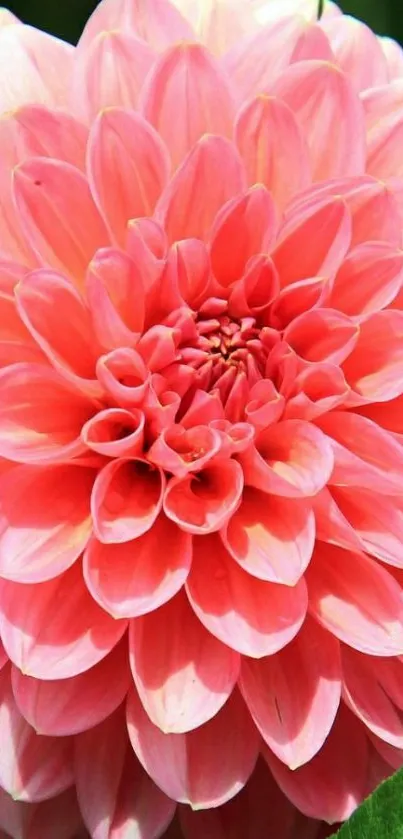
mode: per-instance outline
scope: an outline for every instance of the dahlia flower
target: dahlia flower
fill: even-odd
[[[328,3],[320,21],[310,0],[102,0],[75,48],[20,23],[4,10],[0,18],[0,520],[0,830],[13,839],[177,839],[316,839],[348,816],[376,784],[403,763],[403,250],[403,51]]]

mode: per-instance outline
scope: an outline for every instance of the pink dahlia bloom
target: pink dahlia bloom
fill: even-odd
[[[319,23],[312,0],[176,0],[102,0],[75,49],[2,13],[0,36],[0,364],[0,630],[2,641],[0,684],[0,829],[15,839],[158,839],[268,839],[318,839],[325,823],[344,821],[379,780],[403,763],[403,250],[403,52],[329,3]]]

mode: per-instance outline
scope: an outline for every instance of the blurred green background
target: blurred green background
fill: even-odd
[[[87,18],[97,4],[95,0],[31,0],[6,0],[4,4],[25,21],[73,42],[77,40]],[[393,36],[403,44],[403,0],[344,0],[338,1],[345,12],[352,14],[368,23],[376,32]]]

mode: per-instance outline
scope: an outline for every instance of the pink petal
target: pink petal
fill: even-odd
[[[341,693],[341,673],[339,643],[309,617],[296,637],[287,647],[276,654],[257,661],[245,658],[242,663],[240,686],[242,693],[254,720],[266,743],[278,758],[293,770],[310,761],[321,749],[333,725],[339,705]]]
[[[175,806],[146,775],[131,750],[124,723],[124,718],[120,711],[100,725],[76,738],[75,753],[75,768],[78,800],[84,820],[94,839],[129,839],[137,834],[138,838],[158,839],[172,818]]]
[[[307,606],[307,593],[303,578],[293,588],[261,581],[248,574],[235,563],[217,536],[194,539],[194,553],[191,571],[185,586],[192,606],[198,617],[210,632],[225,644],[243,654],[256,658],[273,654],[290,642],[299,630],[305,618]]]
[[[401,311],[385,310],[374,314],[365,321],[361,326],[359,338],[353,351],[342,367],[348,383],[358,395],[371,402],[388,401],[399,395],[403,392],[403,349],[402,345],[403,327],[403,315]]]
[[[36,156],[54,158],[71,164],[84,171],[85,166],[85,157],[88,132],[84,125],[67,112],[60,109],[53,109],[40,105],[26,105],[10,114],[8,120],[3,119],[0,129],[1,140],[4,141],[4,130],[7,129],[7,134],[11,136],[12,141],[18,149],[20,158]]]
[[[387,497],[377,492],[360,489],[359,493],[356,488],[340,487],[334,486],[332,490],[332,495],[339,508],[361,541],[364,550],[382,561],[397,567],[403,567],[402,545],[403,541],[403,505],[398,497]]]
[[[164,510],[167,516],[185,531],[195,534],[204,534],[211,533],[220,529],[230,517],[237,507],[241,498],[243,487],[243,477],[241,465],[232,459],[224,460],[216,459],[194,475],[190,473],[184,478],[172,478],[168,483],[164,498]]]
[[[132,411],[111,408],[101,411],[86,423],[82,430],[82,439],[87,447],[103,455],[111,457],[122,457],[139,455],[143,450],[143,445],[145,418],[143,413],[135,407]]]
[[[403,599],[400,587],[393,577],[374,560],[366,556],[323,543],[317,543],[316,551],[307,573],[310,609],[320,623],[342,641],[361,652],[378,656],[399,655],[403,654]]]
[[[190,607],[185,595],[181,592],[159,609],[131,623],[130,634],[131,670],[141,701],[152,722],[164,733],[183,733],[197,728],[212,719],[229,698],[235,686],[239,673],[240,659],[238,654],[225,646],[206,630]]]
[[[346,820],[362,801],[365,796],[368,766],[368,748],[363,726],[357,722],[351,713],[342,705],[334,726],[323,747],[311,761],[297,770],[291,770],[276,758],[269,750],[265,750],[264,755],[277,782],[284,793],[298,809],[311,818],[322,819],[330,823]]]
[[[147,454],[149,460],[177,477],[184,477],[190,472],[199,472],[221,449],[221,438],[219,433],[213,429],[203,425],[187,429],[180,425],[174,425],[162,432],[160,436],[152,445]]]
[[[244,274],[247,264],[251,257],[269,250],[274,241],[276,230],[276,210],[270,194],[264,186],[259,184],[254,186],[243,195],[234,199],[224,206],[216,220],[211,233],[211,266],[216,279],[221,286],[227,287],[231,285]]]
[[[223,536],[224,542],[234,559],[250,574],[260,579],[292,586],[297,583],[310,561],[315,541],[315,519],[309,502],[302,500],[281,498],[263,493],[250,487],[245,487],[241,504],[225,528]]]
[[[37,803],[31,803],[27,806],[25,802],[15,801],[1,789],[0,796],[0,819],[2,826],[7,829],[7,835],[0,831],[1,839],[8,839],[17,837],[21,839],[54,839],[55,835],[60,839],[83,839],[82,834],[77,833],[82,825],[82,818],[80,813],[74,788],[72,787],[59,795]]]
[[[17,307],[21,318],[54,367],[74,374],[85,379],[95,379],[95,369],[97,358],[101,351],[95,337],[89,312],[81,296],[72,283],[56,273],[45,270],[39,270],[31,273],[21,280],[16,290]]]
[[[127,625],[127,621],[115,621],[98,606],[89,594],[84,584],[80,562],[55,579],[33,585],[21,584],[0,580],[1,602],[0,626],[4,646],[11,660],[24,674],[40,679],[50,680],[70,678],[88,670],[104,658],[122,637]]]
[[[235,138],[246,169],[249,185],[264,184],[272,194],[278,208],[282,210],[294,195],[310,184],[310,165],[307,147],[297,122],[291,109],[283,102],[275,97],[260,95],[246,104],[239,114],[235,129]]]
[[[257,449],[253,446],[240,456],[246,483],[268,493],[290,498],[297,498],[314,496],[326,485],[333,470],[333,455],[329,441],[317,428],[310,423],[298,420],[285,420],[270,427],[262,432],[257,439]]]
[[[364,724],[368,728],[384,741],[397,748],[403,749],[403,723],[400,715],[382,680],[382,669],[386,670],[395,663],[394,659],[381,660],[380,674],[378,671],[379,658],[374,659],[356,652],[344,646],[342,652],[343,682],[343,696],[349,707]],[[399,675],[401,679],[401,663],[399,669]]]
[[[198,729],[185,734],[165,734],[151,722],[145,712],[134,690],[129,695],[127,712],[128,730],[134,751],[147,772],[164,792],[176,801],[188,803],[193,807],[199,809],[219,806],[233,797],[242,789],[252,772],[257,758],[259,743],[256,731],[240,695],[235,691],[226,704],[213,719]]]
[[[168,0],[112,0],[103,0],[89,19],[79,43],[79,50],[84,49],[97,35],[109,30],[121,29],[125,32],[131,32],[158,50],[163,50],[173,42],[191,39],[192,35],[192,30],[175,6]]]
[[[164,192],[157,206],[156,217],[164,227],[170,242],[192,237],[203,239],[207,238],[216,214],[223,205],[243,189],[246,179],[241,159],[233,144],[224,138],[208,135],[199,141],[181,165]],[[197,203],[193,200],[196,193],[198,197]],[[205,189],[205,183],[209,183],[209,190]]]
[[[72,740],[62,738],[51,738],[39,736],[20,714],[16,706],[11,688],[9,667],[0,673],[0,734],[2,745],[0,756],[0,779],[2,788],[14,798],[23,801],[41,801],[57,795],[72,785],[74,778],[72,760]]]
[[[272,91],[290,107],[297,119],[309,147],[313,181],[319,181],[343,176],[360,174],[365,171],[365,133],[364,118],[362,106],[349,78],[329,62],[315,61],[301,61],[287,68],[275,84]],[[331,149],[327,140],[330,133],[332,137]]]
[[[105,544],[127,542],[144,534],[152,527],[161,509],[165,482],[163,472],[141,459],[119,459],[111,462],[102,469],[95,482],[91,500],[91,508],[95,535]]]
[[[72,465],[56,466],[47,468],[21,465],[13,468],[0,478],[0,573],[3,578],[25,583],[42,582],[57,576],[71,566],[81,554],[91,534],[90,495],[95,476],[93,470]]]
[[[393,80],[401,78],[403,75],[403,51],[401,46],[393,39],[389,37],[379,37],[381,46],[387,62],[389,79]]]
[[[360,320],[385,308],[396,296],[401,287],[403,279],[403,257],[401,251],[383,242],[369,242],[357,246],[349,254],[335,277],[327,304],[350,316],[357,316]]]
[[[102,608],[116,618],[125,617],[136,617],[153,611],[174,596],[184,583],[188,575],[191,563],[191,537],[161,515],[148,532],[133,541],[110,545],[93,540],[87,548],[84,559],[84,574],[89,591]]]
[[[378,492],[400,496],[403,476],[403,454],[401,446],[393,435],[369,419],[352,412],[334,411],[317,419],[316,423],[329,437],[334,453],[334,470],[328,482],[333,485],[354,486],[373,490],[375,484]]]
[[[199,139],[207,133],[231,137],[233,124],[233,104],[228,82],[209,52],[200,44],[189,42],[180,42],[165,53],[155,65],[144,87],[142,97],[142,111],[145,117],[156,129],[169,150],[173,167],[177,167]],[[176,118],[172,119],[172,113],[176,113]]]
[[[316,535],[318,540],[339,546],[348,550],[359,551],[363,550],[363,545],[359,537],[356,532],[341,512],[332,495],[328,488],[323,488],[312,501],[312,507],[314,512],[316,525]]]
[[[97,338],[105,349],[110,350],[126,347],[134,347],[144,326],[145,306],[143,283],[145,279],[145,265],[132,259],[124,252],[116,248],[104,248],[97,252],[88,269],[86,280],[86,294],[90,309]],[[159,271],[157,261],[149,254],[157,276]]]
[[[23,105],[37,103],[60,106],[66,103],[69,83],[73,64],[74,50],[72,46],[34,27],[17,24],[0,28],[0,72],[4,81],[0,99],[0,109],[2,113],[15,110]]]
[[[342,371],[332,363],[323,362],[317,363],[304,367],[295,379],[293,390],[287,402],[284,413],[284,419],[301,419],[313,421],[318,417],[342,405],[347,401],[349,394],[349,389]]]
[[[64,461],[84,451],[84,446],[79,437],[82,425],[92,416],[96,409],[96,404],[63,378],[58,372],[44,365],[20,363],[0,370],[0,454],[12,460],[30,463],[46,463]]]
[[[127,224],[130,219],[151,215],[168,179],[170,165],[166,150],[159,136],[150,125],[137,114],[120,108],[109,108],[101,113],[92,128],[88,150],[89,180],[93,194],[112,235],[119,245],[124,245],[126,238]]]
[[[337,365],[341,364],[353,351],[359,337],[359,327],[350,318],[335,310],[328,308],[316,308],[298,316],[287,328],[284,333],[284,338],[292,349],[304,360],[315,363],[326,362]]]
[[[343,15],[321,21],[321,25],[328,38],[337,62],[353,83],[355,88],[358,92],[384,84],[388,81],[387,63],[378,39],[368,26],[348,15]]]
[[[107,718],[122,702],[129,688],[130,678],[128,666],[127,644],[123,641],[119,644],[100,662],[84,673],[65,679],[42,681],[23,674],[14,667],[12,671],[12,684],[14,696],[20,712],[38,734],[61,736],[76,734],[91,728]]]
[[[274,264],[279,273],[282,287],[287,286],[296,281],[317,276],[329,277],[338,270],[350,245],[351,237],[351,223],[348,211],[343,201],[338,198],[331,198],[324,201],[319,199],[306,206],[301,207],[289,212],[279,232],[278,241],[273,253]]]
[[[13,265],[13,263],[0,263],[0,272],[1,276],[0,285],[0,368],[19,362],[43,362],[45,359],[38,345],[21,320],[17,310],[14,289],[15,285],[27,275],[27,270]]]
[[[92,121],[97,115],[110,107],[119,106],[132,109],[136,107],[146,78],[156,58],[154,50],[142,40],[127,32],[122,32],[120,24],[116,27],[106,29],[97,35],[85,50],[77,49],[72,88],[73,90],[72,103],[79,116],[87,121]]]
[[[14,189],[15,199],[23,230],[28,242],[43,264],[69,275],[77,285],[81,284],[87,267],[94,253],[99,247],[108,244],[108,234],[92,199],[87,181],[81,172],[69,164],[59,161],[43,158],[32,158],[18,167],[14,173]]]

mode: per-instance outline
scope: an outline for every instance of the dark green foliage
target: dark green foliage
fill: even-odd
[[[403,839],[403,770],[401,770],[390,779],[381,785],[372,796],[370,796],[351,818],[331,839]]]

